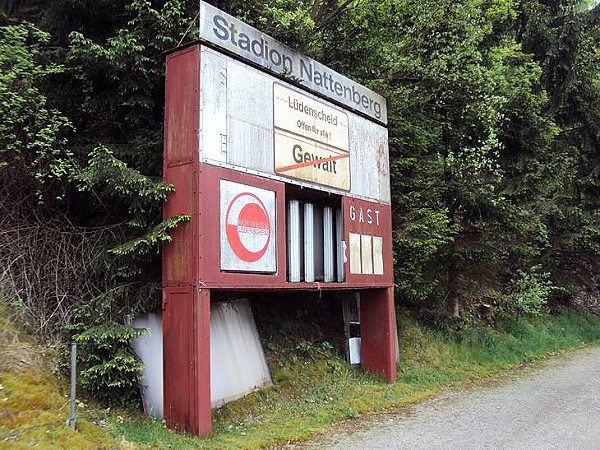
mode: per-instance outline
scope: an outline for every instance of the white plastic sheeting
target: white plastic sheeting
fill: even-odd
[[[239,398],[261,387],[272,384],[267,363],[248,300],[243,299],[234,301],[215,303],[211,305],[210,331],[211,335],[211,352],[210,356],[211,370],[211,406],[214,408]]]
[[[132,348],[144,364],[144,368],[142,372],[142,377],[139,383],[145,413],[150,416],[163,418],[163,365],[162,324],[162,315],[158,313],[151,313],[144,316],[137,318],[132,321],[132,325],[137,328],[146,328],[148,331],[139,338],[131,341]]]
[[[215,303],[211,304],[210,321],[211,407],[217,407],[241,397],[264,386],[271,385],[272,381],[249,303],[247,299]],[[147,328],[148,332],[141,337],[131,341],[132,348],[144,364],[140,386],[143,403],[147,415],[163,418],[163,357],[162,334],[162,314],[152,313],[132,320],[132,325],[136,327]]]

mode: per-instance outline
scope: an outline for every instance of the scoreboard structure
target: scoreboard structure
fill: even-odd
[[[164,179],[176,187],[164,204],[164,218],[185,213],[191,220],[178,226],[163,250],[163,314],[164,414],[168,426],[202,436],[211,434],[210,385],[210,301],[222,292],[279,292],[284,303],[286,292],[311,291],[338,291],[359,294],[362,367],[393,382],[396,377],[396,345],[393,285],[392,238],[386,103],[381,96],[317,62],[298,53],[248,25],[207,4],[200,1],[200,41],[172,51],[166,59]]]

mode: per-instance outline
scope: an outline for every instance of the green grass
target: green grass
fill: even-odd
[[[69,408],[68,387],[54,376],[51,362],[53,358],[45,354],[44,350],[30,341],[8,318],[8,314],[0,302],[0,449],[26,449],[30,448],[53,449],[59,448],[74,449],[119,448],[132,448],[124,441],[116,438],[87,418],[88,412],[80,406],[77,415],[77,427],[74,431],[66,425],[70,414]]]
[[[564,314],[531,321],[514,322],[501,324],[499,332],[490,328],[466,330],[453,337],[426,329],[406,319],[400,322],[401,362],[397,382],[388,385],[380,379],[350,367],[327,346],[306,345],[297,347],[295,352],[271,364],[274,386],[231,403],[213,412],[213,435],[204,440],[166,430],[162,421],[129,415],[124,421],[110,421],[114,433],[143,448],[261,448],[293,441],[305,440],[332,427],[336,422],[368,412],[410,404],[432,396],[449,387],[459,387],[511,367],[542,358],[547,355],[600,341],[600,317],[591,317],[573,313]]]
[[[3,355],[0,368],[0,441],[2,448],[94,448],[257,448],[273,446],[291,441],[300,441],[331,428],[336,422],[368,412],[410,404],[432,396],[447,388],[458,388],[508,368],[539,359],[548,355],[600,341],[600,318],[573,313],[564,314],[530,321],[501,322],[497,328],[468,329],[452,336],[425,328],[405,318],[399,323],[401,354],[402,358],[396,384],[387,384],[376,377],[348,367],[331,345],[303,339],[311,331],[305,328],[283,334],[294,338],[286,342],[280,337],[273,338],[266,344],[274,386],[229,404],[213,412],[214,433],[210,438],[201,439],[168,430],[162,421],[146,418],[136,413],[89,407],[78,410],[78,431],[72,431],[65,426],[68,410],[65,385],[61,386],[51,374],[39,350],[21,337],[19,332],[0,313],[0,345]],[[20,367],[27,360],[27,371]]]

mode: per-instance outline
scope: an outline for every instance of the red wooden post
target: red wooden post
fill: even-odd
[[[195,45],[168,55],[166,79],[164,170],[165,182],[175,185],[176,191],[169,196],[163,210],[165,219],[178,214],[192,215],[190,221],[177,227],[173,232],[173,241],[163,246],[163,353],[164,375],[164,417],[169,428],[186,431],[199,436],[211,435],[210,380],[210,290],[201,288],[202,265],[201,212],[199,187],[201,183],[201,166],[198,160],[199,141],[198,136],[200,95],[199,46]]]
[[[395,318],[393,288],[362,290],[360,300],[361,332],[361,358],[363,367],[370,372],[383,375],[389,383],[395,382],[397,373],[396,365],[395,330]]]
[[[211,431],[210,386],[210,338],[209,333],[210,291],[191,286],[183,288],[168,288],[164,290],[163,332],[164,354],[164,415],[168,427],[201,436],[209,436]]]
[[[193,419],[191,433],[201,436],[209,436],[212,431],[211,417],[210,358],[210,289],[196,289],[194,299],[194,345],[195,345],[193,357],[194,363],[194,372],[191,385],[195,386],[195,407],[196,415]]]

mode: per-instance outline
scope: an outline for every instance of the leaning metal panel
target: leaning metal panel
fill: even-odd
[[[232,301],[212,303],[210,309],[210,326],[211,406],[215,408],[234,400],[263,386],[272,384],[268,366],[257,330],[249,301],[245,299]]]

